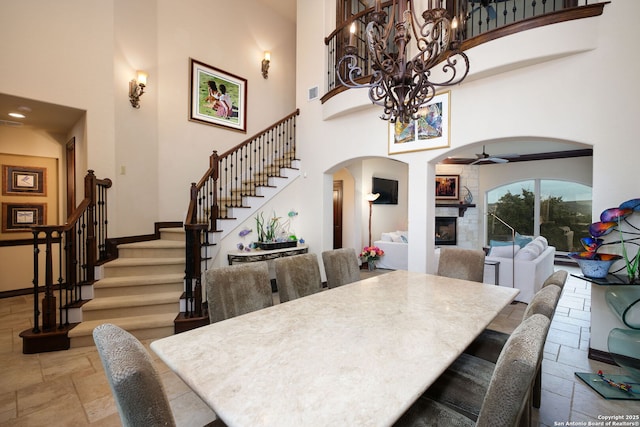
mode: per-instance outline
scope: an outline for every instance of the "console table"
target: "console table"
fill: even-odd
[[[229,265],[251,262],[267,261],[273,293],[277,291],[277,286],[275,280],[275,269],[272,261],[277,258],[291,256],[308,253],[308,245],[304,244],[298,244],[298,246],[294,247],[270,250],[263,250],[259,249],[248,251],[237,250],[228,252],[227,255]]]

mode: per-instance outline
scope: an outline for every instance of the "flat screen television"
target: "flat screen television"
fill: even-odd
[[[398,181],[396,180],[385,179],[376,177],[372,177],[372,193],[378,193],[381,195],[372,204],[398,204]]]

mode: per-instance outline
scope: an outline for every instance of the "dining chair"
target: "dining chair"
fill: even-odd
[[[206,271],[206,288],[210,324],[223,320],[268,307],[273,305],[273,299],[268,266],[266,261],[260,261],[213,268]]]
[[[447,277],[472,281],[479,282],[483,282],[484,270],[485,252],[481,250],[458,248],[441,248],[437,272],[437,275]]]
[[[542,287],[552,284],[559,286],[562,289],[564,286],[568,277],[568,272],[565,270],[558,270],[553,273],[543,282]]]
[[[317,255],[310,253],[278,258],[274,260],[274,265],[279,298],[281,303],[313,294],[322,290],[322,284]]]
[[[530,407],[531,385],[542,359],[544,345],[551,320],[541,314],[534,314],[516,328],[509,338],[495,365],[482,359],[464,354],[453,363],[435,382],[401,417],[393,426],[400,427],[453,426],[476,426],[485,427],[527,425],[530,420]]]
[[[171,408],[160,377],[154,366],[150,356],[142,344],[130,333],[113,324],[105,323],[93,329],[93,338],[101,360],[111,389],[114,396],[120,417],[124,426],[176,426]]]
[[[465,349],[464,353],[480,358],[492,363],[496,362],[501,352],[509,337],[509,334],[491,329],[486,329]],[[556,285],[550,284],[537,292],[525,310],[523,316],[523,320],[525,320],[534,314],[542,314],[550,320],[552,320],[559,301],[562,289]],[[539,370],[536,375],[533,387],[532,401],[533,407],[539,408],[541,403],[541,370]]]
[[[93,338],[110,385],[123,426],[128,427],[171,426],[176,425],[172,410],[161,379],[154,365],[151,357],[140,341],[130,333],[113,324],[106,323],[98,326],[93,330]],[[204,427],[221,427],[227,425],[217,418]]]
[[[355,249],[351,248],[342,248],[322,252],[323,263],[326,275],[328,288],[333,288],[360,280],[360,275],[358,259]]]

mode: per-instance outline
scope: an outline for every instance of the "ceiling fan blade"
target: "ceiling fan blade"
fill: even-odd
[[[505,159],[507,158],[495,157],[490,157],[485,160],[487,160],[496,163],[506,163],[510,160]]]
[[[447,157],[449,158],[445,158],[442,162],[444,164],[462,164],[464,165],[469,164],[475,160],[478,160],[474,158],[465,158],[451,157]]]

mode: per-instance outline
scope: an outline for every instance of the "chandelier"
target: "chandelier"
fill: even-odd
[[[371,80],[367,83],[357,82],[364,75],[363,66],[358,63],[359,56],[365,53],[363,48],[359,51],[355,44],[355,21],[351,26],[351,34],[343,56],[337,64],[337,76],[343,86],[351,88],[369,88],[369,97],[373,104],[384,107],[381,119],[394,123],[398,120],[404,123],[408,123],[419,116],[419,109],[435,97],[437,87],[451,86],[462,82],[469,72],[469,61],[467,55],[459,49],[460,45],[457,39],[457,18],[450,19],[447,9],[439,7],[429,8],[422,13],[423,22],[421,24],[416,17],[413,0],[392,1],[390,18],[387,21],[387,12],[381,10],[380,0],[376,0],[374,11],[368,15],[365,32],[366,52],[371,63]],[[409,45],[413,33],[415,40],[415,48]],[[431,71],[437,66],[437,72]]]

